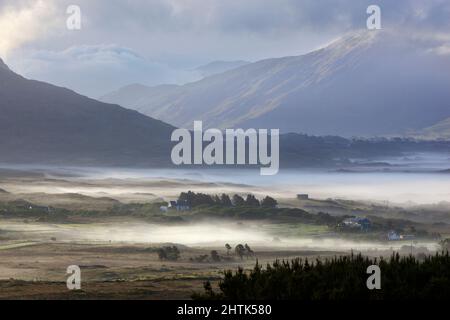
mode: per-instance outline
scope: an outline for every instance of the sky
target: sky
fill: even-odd
[[[240,60],[255,61],[267,58],[298,55],[320,48],[338,37],[354,30],[366,28],[367,6],[374,4],[381,8],[382,29],[398,29],[409,34],[425,35],[441,39],[443,45],[438,49],[445,53],[450,53],[450,0],[280,0],[59,0],[0,0],[0,57],[15,71],[27,77],[71,88],[80,93],[93,97],[99,97],[111,91],[132,83],[151,85],[166,83],[181,84],[197,80],[199,75],[194,68],[218,60]],[[69,16],[66,9],[71,5],[77,5],[81,10],[81,30],[69,30],[66,23]]]

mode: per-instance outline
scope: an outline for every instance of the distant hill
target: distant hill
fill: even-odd
[[[41,82],[26,79],[12,71],[0,59],[0,162],[19,163],[37,163],[56,164],[54,163],[97,165],[156,165],[167,164],[170,159],[170,136],[174,127],[134,111],[116,105],[103,103],[80,95],[68,89]]]
[[[131,110],[116,105],[103,103],[80,95],[70,90],[39,81],[28,80],[13,72],[0,61],[0,163],[58,164],[65,165],[168,167],[173,166],[170,159],[171,147],[170,136],[174,127]],[[391,139],[347,139],[336,136],[310,136],[302,134],[282,134],[280,138],[280,159],[282,167],[338,167],[350,164],[349,159],[373,158],[381,156],[399,156],[406,152],[450,152],[450,142],[418,142],[413,140]],[[169,95],[172,86],[157,89],[160,94],[166,90]],[[130,91],[135,89],[131,86]]]
[[[408,34],[400,34],[384,31],[361,31],[347,35],[325,47],[305,55],[264,60],[252,63],[181,86],[154,87],[133,96],[126,90],[104,98],[107,102],[117,102],[151,116],[177,126],[191,127],[194,120],[203,120],[207,126],[223,128],[232,127],[280,128],[282,132],[301,132],[318,135],[366,136],[399,134],[428,127],[450,116],[450,55],[438,54],[416,39],[409,39]]]
[[[370,164],[374,169],[376,166],[389,167],[393,170],[399,169],[395,165],[391,167],[387,159],[393,157],[401,158],[410,156],[415,153],[436,154],[441,154],[450,155],[450,140],[436,141],[419,140],[408,138],[377,138],[361,139],[363,138],[348,139],[337,136],[312,136],[301,134],[290,133],[280,135],[280,163],[282,167],[289,167],[293,168],[306,167],[316,167],[343,168],[361,164]]]

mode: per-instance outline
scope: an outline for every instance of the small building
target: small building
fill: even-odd
[[[397,241],[402,239],[402,236],[400,234],[393,230],[389,231],[387,235],[387,239],[390,241]]]
[[[363,231],[367,231],[371,229],[372,225],[371,221],[367,218],[357,218],[358,223],[360,224],[362,232]]]
[[[370,220],[368,218],[356,217],[351,217],[353,218],[348,218],[343,221],[339,226],[345,229],[349,229],[365,231],[369,231],[372,225]]]
[[[307,200],[309,199],[309,195],[307,194],[297,194],[297,199],[300,200]]]
[[[191,206],[189,205],[187,201],[179,200],[175,201],[170,201],[169,204],[169,209],[171,209],[179,211],[187,211],[191,210]]]

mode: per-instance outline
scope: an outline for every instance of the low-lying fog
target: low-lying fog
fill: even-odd
[[[2,176],[1,188],[12,194],[42,193],[53,194],[76,193],[96,197],[109,197],[124,201],[151,201],[158,197],[168,200],[177,197],[179,193],[189,190],[208,193],[252,193],[258,196],[270,195],[279,199],[293,198],[299,193],[306,193],[315,199],[337,198],[354,200],[387,201],[397,204],[426,204],[450,201],[450,166],[448,157],[430,158],[417,156],[403,159],[391,159],[387,170],[381,166],[355,166],[356,170],[341,171],[321,169],[312,170],[282,169],[276,176],[259,176],[259,169],[188,169],[137,169],[115,168],[38,168],[30,166],[15,169],[44,173],[46,178],[39,176]],[[0,221],[0,229],[18,242],[26,241],[47,242],[53,237],[60,241],[115,243],[141,243],[150,244],[173,243],[195,247],[224,248],[225,242],[233,246],[239,243],[246,243],[255,248],[266,247],[302,250],[347,251],[398,250],[406,245],[433,251],[438,249],[438,243],[431,241],[408,242],[402,241],[362,241],[339,238],[326,231],[316,232],[291,233],[282,232],[283,225],[275,227],[257,223],[215,222],[178,225],[165,225],[131,221],[102,223],[79,224],[27,223],[5,219]]]
[[[408,172],[402,171],[389,172],[383,171],[341,172],[321,170],[282,169],[276,176],[259,176],[259,169],[202,169],[137,169],[115,168],[55,168],[43,170],[52,180],[53,184],[45,183],[2,184],[2,188],[15,193],[31,193],[35,192],[54,193],[77,193],[97,197],[114,197],[122,200],[126,195],[139,194],[153,194],[158,197],[169,198],[177,197],[180,192],[189,190],[208,193],[253,193],[260,197],[267,194],[280,198],[294,197],[299,193],[306,193],[316,199],[338,198],[356,200],[383,201],[399,204],[427,204],[445,201],[450,202],[450,173],[418,169],[418,165],[414,167],[408,166]],[[56,179],[62,179],[70,183],[58,184]]]
[[[16,233],[17,237],[23,236],[22,241],[43,241],[48,242],[53,236],[59,241],[132,243],[146,243],[151,244],[172,243],[195,247],[223,247],[227,243],[233,246],[239,243],[247,243],[253,247],[265,247],[301,250],[347,251],[354,250],[358,251],[377,250],[397,250],[405,245],[412,246],[411,241],[399,241],[391,242],[383,241],[375,242],[351,240],[336,238],[331,235],[292,235],[285,237],[274,234],[267,225],[255,223],[238,224],[233,222],[207,223],[201,223],[186,225],[165,225],[127,222],[83,225],[23,223],[3,220],[0,224],[2,230]],[[420,241],[414,243],[414,247],[422,247],[432,251],[438,249],[437,242]]]

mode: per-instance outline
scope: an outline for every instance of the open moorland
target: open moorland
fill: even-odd
[[[389,256],[394,252],[404,255],[412,254],[420,259],[441,250],[450,234],[450,214],[446,203],[401,204],[376,201],[297,196],[278,187],[269,187],[262,184],[240,183],[202,178],[193,172],[188,176],[156,175],[144,178],[118,174],[105,176],[60,170],[32,170],[18,169],[2,169],[0,183],[0,298],[47,299],[92,299],[97,298],[166,299],[189,298],[195,293],[202,292],[204,283],[208,280],[215,289],[225,270],[236,270],[239,266],[251,271],[257,261],[262,265],[281,259],[307,258],[313,261],[348,255],[354,252],[373,257]],[[69,291],[66,286],[66,268],[71,265],[79,265],[82,275],[82,290]]]

